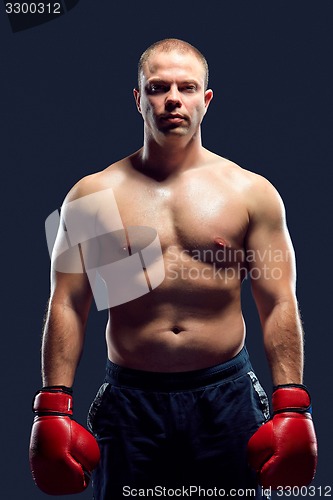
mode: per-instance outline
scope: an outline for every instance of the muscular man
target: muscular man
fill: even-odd
[[[84,439],[79,455],[71,450],[71,437],[66,440],[66,454],[73,456],[84,484],[69,491],[78,491],[87,485],[89,473],[99,462],[93,476],[94,498],[100,500],[135,496],[141,487],[197,487],[233,489],[256,488],[258,481],[265,486],[308,484],[314,475],[316,460],[316,442],[311,420],[309,395],[302,384],[303,362],[303,334],[295,292],[296,275],[294,253],[287,228],[283,203],[275,188],[265,179],[205,149],[201,141],[201,123],[214,95],[207,86],[208,69],[206,60],[196,48],[181,40],[167,39],[150,46],[140,58],[138,86],[134,91],[135,103],[144,120],[144,143],[140,150],[103,170],[80,180],[69,193],[62,208],[62,227],[57,240],[66,238],[68,213],[78,199],[83,213],[77,220],[93,219],[92,227],[105,227],[90,250],[79,249],[83,271],[63,269],[57,263],[57,251],[53,260],[50,299],[42,346],[42,371],[44,388],[37,395],[34,408],[36,415],[32,438],[31,462],[36,482],[48,493],[68,493],[70,478],[60,486],[49,477],[56,473],[46,466],[53,458],[52,436],[71,435],[71,390],[84,343],[85,328],[94,292],[88,269],[99,267],[110,301],[106,337],[108,357],[106,378],[91,407],[88,420],[90,429],[99,444],[100,461],[93,437],[77,424],[75,442]],[[147,238],[137,227],[156,230],[161,247],[165,276],[159,285],[131,300],[125,299],[112,306],[112,298],[125,283],[103,274],[103,265],[110,260],[117,262],[145,247]],[[262,325],[263,339],[275,389],[273,397],[273,417],[270,421],[267,398],[251,366],[245,346],[245,327],[241,306],[241,284],[247,273]],[[112,231],[117,216],[123,229]],[[91,266],[86,255],[93,255],[96,262]],[[118,210],[108,209],[111,197]],[[151,276],[143,264],[148,282]],[[57,426],[67,421],[65,430]],[[41,453],[41,442],[47,451]]]

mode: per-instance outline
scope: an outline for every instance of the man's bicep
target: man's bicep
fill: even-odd
[[[246,245],[246,251],[249,274],[253,294],[259,310],[265,315],[279,302],[289,299],[295,292],[296,273],[295,256],[293,247],[287,226],[284,212],[284,208],[280,200],[276,199],[268,200],[266,207],[263,206],[253,219],[249,229]]]
[[[55,304],[61,304],[64,308],[69,307],[77,312],[82,318],[86,318],[91,305],[92,297],[92,293],[90,283],[86,274],[87,273],[64,273],[53,269],[51,273],[51,288],[50,305]]]
[[[66,274],[80,274],[84,273],[84,263],[82,257],[82,253],[79,244],[72,245],[69,237],[67,228],[63,216],[62,216],[59,222],[59,225],[55,241],[51,255],[51,264],[52,274],[58,272]]]
[[[77,311],[84,314],[90,306],[91,298],[91,290],[90,283],[87,277],[81,243],[78,243],[73,245],[69,236],[63,212],[62,213],[54,246],[52,251],[51,260],[51,302],[65,305],[71,307]]]

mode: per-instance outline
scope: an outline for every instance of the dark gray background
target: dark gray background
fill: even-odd
[[[81,177],[104,168],[114,161],[138,149],[142,142],[142,123],[132,98],[132,89],[136,83],[136,64],[141,53],[150,43],[165,37],[178,37],[193,43],[206,55],[211,69],[210,84],[216,94],[203,124],[203,140],[206,147],[268,178],[279,190],[285,202],[290,230],[298,258],[298,292],[306,333],[306,357],[305,380],[313,396],[314,415],[319,441],[319,463],[315,486],[332,485],[330,416],[332,412],[331,365],[331,277],[332,101],[332,9],[330,1],[304,2],[211,0],[194,6],[192,2],[133,2],[80,0],[77,6],[57,20],[13,34],[2,4],[0,14],[1,90],[2,262],[2,325],[1,364],[3,376],[2,445],[3,464],[0,496],[7,500],[27,500],[47,498],[32,483],[28,463],[28,446],[31,422],[31,400],[40,383],[39,349],[42,319],[49,290],[49,259],[45,242],[44,221],[61,203],[68,189]],[[75,386],[76,419],[84,423],[90,402],[103,377],[105,361],[104,330],[106,315],[94,308],[88,326],[86,349],[79,369]],[[255,367],[267,391],[271,393],[271,382],[263,352],[257,315],[246,286],[244,293],[244,306],[248,330],[248,344]],[[90,499],[89,490],[77,498]]]

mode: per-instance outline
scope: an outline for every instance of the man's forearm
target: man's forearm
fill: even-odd
[[[42,344],[42,377],[44,386],[57,385],[62,385],[70,387],[73,385],[76,370],[82,353],[84,340],[84,331],[85,327],[80,317],[74,309],[63,304],[57,304],[53,303],[50,307],[46,319]]]
[[[272,310],[265,320],[262,320],[265,350],[270,367],[274,385],[288,384],[290,383],[301,384],[303,380],[303,331],[299,312],[296,301],[292,300],[278,303]]]

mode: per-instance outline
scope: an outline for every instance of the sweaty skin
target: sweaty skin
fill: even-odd
[[[178,372],[203,368],[226,361],[237,354],[244,344],[245,328],[241,305],[241,283],[248,271],[254,298],[261,321],[265,348],[274,384],[301,383],[303,366],[302,331],[295,293],[296,274],[293,250],[287,228],[283,204],[276,190],[268,181],[205,149],[201,143],[200,126],[213,95],[211,90],[205,90],[203,65],[193,53],[159,52],[151,54],[143,69],[139,89],[134,90],[136,105],[144,120],[144,145],[139,151],[100,172],[84,178],[70,191],[64,203],[112,187],[124,227],[147,225],[157,230],[162,247],[166,277],[158,287],[141,297],[110,309],[106,332],[107,351],[110,359],[119,365],[142,370],[165,372]],[[61,273],[52,266],[51,295],[43,339],[42,362],[44,385],[72,385],[84,342],[84,334],[92,297],[89,282],[84,274]],[[101,256],[107,257],[107,246],[101,245]]]
[[[180,371],[198,369],[222,362],[238,353],[244,342],[245,329],[241,311],[240,297],[241,271],[237,268],[246,266],[240,255],[244,246],[248,217],[245,200],[240,205],[237,199],[238,193],[247,189],[250,181],[239,167],[206,152],[207,163],[188,170],[170,179],[158,182],[143,175],[135,169],[140,153],[111,167],[104,175],[108,185],[113,187],[124,226],[145,224],[157,230],[162,247],[166,276],[162,284],[149,293],[140,298],[112,309],[107,329],[108,356],[116,363],[134,368],[161,371]],[[226,252],[221,251],[220,240],[230,242]],[[216,241],[215,234],[225,235]]]

